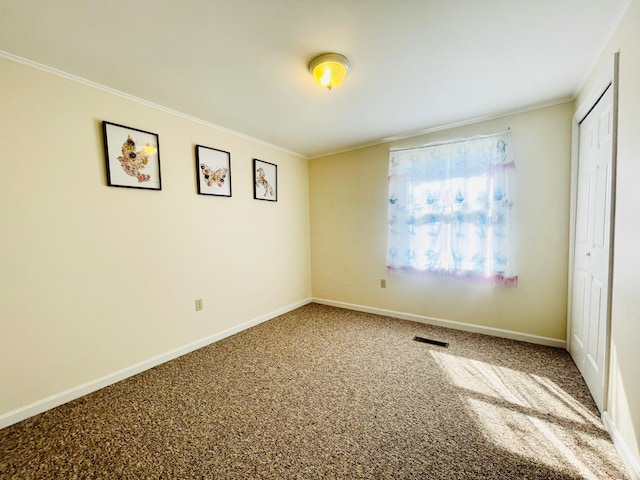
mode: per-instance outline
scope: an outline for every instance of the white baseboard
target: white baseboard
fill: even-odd
[[[465,323],[431,317],[395,311],[353,304],[323,299],[314,297],[312,301],[316,303],[342,308],[376,314],[433,325],[504,338],[560,348],[566,349],[566,340],[534,335],[513,331],[484,326]]]
[[[0,429],[4,428],[30,417],[46,411],[110,385],[166,362],[228,337],[283,314],[310,303],[312,299],[305,299],[261,316],[232,328],[191,343],[100,378],[72,388],[17,409],[0,415]]]
[[[640,480],[640,465],[636,459],[635,459],[615,426],[611,417],[608,411],[604,411],[602,415],[602,420],[607,431],[611,437],[619,455],[623,461],[632,480]]]

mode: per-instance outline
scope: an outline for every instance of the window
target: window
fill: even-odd
[[[405,149],[391,149],[389,165],[389,195],[387,264],[390,271],[425,273],[477,279],[496,284],[517,286],[517,277],[515,266],[515,213],[514,208],[515,166],[512,153],[510,132]]]

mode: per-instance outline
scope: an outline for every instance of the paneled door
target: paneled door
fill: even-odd
[[[576,206],[571,317],[569,350],[586,382],[599,409],[603,410],[609,327],[610,240],[611,236],[613,141],[613,88],[611,84],[579,126],[577,199]]]

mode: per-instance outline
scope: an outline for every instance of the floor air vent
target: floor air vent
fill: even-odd
[[[418,336],[415,336],[413,340],[419,342],[425,343],[442,347],[447,348],[449,345],[449,343],[431,339],[426,338]]]

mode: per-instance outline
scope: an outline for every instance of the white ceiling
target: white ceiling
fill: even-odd
[[[313,157],[445,125],[573,98],[629,4],[629,0],[163,0],[0,0],[0,50],[52,67],[306,156]],[[317,86],[306,67],[314,55],[333,50],[348,56],[353,66],[343,84],[329,92]]]

